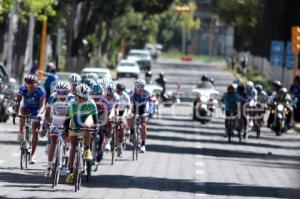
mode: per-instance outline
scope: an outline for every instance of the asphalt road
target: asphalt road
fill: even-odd
[[[236,137],[233,144],[228,144],[224,136],[224,118],[215,118],[209,123],[204,125],[192,120],[192,104],[187,100],[178,105],[171,108],[161,107],[159,115],[150,122],[147,144],[147,152],[141,155],[139,161],[132,162],[130,152],[125,152],[124,157],[111,166],[109,161],[110,155],[106,154],[105,159],[98,171],[93,173],[92,182],[88,183],[84,182],[80,191],[74,194],[73,186],[65,185],[63,176],[60,184],[56,189],[51,189],[50,182],[44,178],[44,173],[47,166],[46,156],[44,151],[45,140],[40,140],[37,155],[38,162],[26,170],[19,170],[19,146],[16,140],[17,136],[17,126],[13,126],[11,122],[0,124],[0,198],[106,198],[110,199],[119,198],[165,199],[208,198],[300,198],[300,137],[292,131],[280,137],[276,137],[267,129],[263,127],[262,138],[257,141],[252,135],[245,143],[239,144]],[[176,84],[180,82],[182,95],[185,99],[189,99],[192,87],[199,82],[202,74],[206,73],[215,76],[217,89],[224,91],[225,87],[235,78],[216,63],[184,63],[164,60],[155,65],[153,71],[156,75],[161,71],[165,72],[169,84],[167,89],[176,89]],[[128,85],[132,85],[132,79],[122,79]]]

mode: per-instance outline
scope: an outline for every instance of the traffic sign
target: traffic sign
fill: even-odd
[[[270,62],[273,67],[283,67],[283,55],[275,54],[271,54],[270,58]]]
[[[289,55],[293,55],[294,53],[293,54],[292,43],[291,42],[287,42],[286,50],[286,54]]]
[[[293,69],[294,65],[294,55],[289,55],[289,53],[286,57],[286,65],[287,69]]]
[[[274,40],[271,42],[271,54],[283,54],[284,52],[284,41]]]

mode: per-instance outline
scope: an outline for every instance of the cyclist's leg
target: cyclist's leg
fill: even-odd
[[[38,141],[38,131],[40,127],[40,121],[38,121],[34,120],[32,123],[32,157],[35,153]]]
[[[51,128],[53,129],[50,129],[50,141],[51,139],[48,151],[48,166],[51,167],[52,165],[52,163],[53,161],[56,148],[57,135],[55,131],[54,133],[55,129]]]
[[[142,145],[145,145],[145,143],[147,135],[147,121],[148,119],[146,118],[142,118],[141,127],[141,135]]]
[[[20,117],[19,128],[19,133],[22,134],[24,133],[25,119],[25,118]],[[30,114],[29,109],[23,106],[20,108],[20,114],[23,116],[28,115]]]
[[[69,153],[68,166],[68,167],[70,171],[70,173],[74,173],[73,172],[74,159],[77,146],[77,133],[73,131],[69,130],[69,140],[71,145]],[[74,123],[71,119],[71,123],[70,125],[73,129],[74,127]]]
[[[91,137],[91,132],[89,131],[85,131],[84,134],[84,155],[86,160],[91,160],[92,158],[92,153],[90,149]],[[88,117],[87,117],[84,123],[84,127],[87,128],[88,128],[92,127],[94,123],[93,124],[93,119],[91,115]]]

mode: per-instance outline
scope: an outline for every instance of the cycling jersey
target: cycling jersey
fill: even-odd
[[[121,96],[119,94],[120,100],[119,105],[120,105],[119,107],[119,111],[124,113],[124,112],[129,105],[129,108],[131,104],[130,103],[130,98],[128,94],[124,92],[123,93]]]
[[[225,106],[225,111],[237,111],[238,106],[237,105],[240,100],[240,96],[236,93],[231,94],[225,93],[222,98]]]
[[[142,114],[148,113],[150,112],[149,107],[152,107],[148,105],[151,100],[151,97],[149,92],[145,90],[144,91],[142,94],[138,94],[134,92],[131,98],[131,101],[133,105],[133,108],[134,112],[139,114],[140,115],[144,115]]]
[[[256,101],[257,99],[257,93],[256,89],[251,89],[250,91],[246,91],[246,100],[249,101],[253,100]]]
[[[40,101],[45,99],[45,91],[39,86],[37,86],[33,92],[29,92],[26,86],[25,85],[21,85],[17,94],[18,95],[23,97],[23,101],[22,106],[28,108],[32,116],[36,116],[38,114],[40,107]]]
[[[53,93],[49,98],[48,102],[47,103],[47,107],[50,107],[52,110],[52,119],[51,126],[58,127],[64,126],[63,125],[64,123],[67,118],[67,113],[69,104],[73,101],[75,100],[75,96],[73,94],[69,94],[67,95],[65,100],[64,101],[60,101],[59,102],[57,93]]]
[[[77,100],[73,100],[68,107],[67,116],[69,118],[73,119],[74,122],[77,128],[83,126],[84,123],[87,118],[87,117],[91,116],[96,115],[98,114],[97,109],[95,102],[91,99],[88,99],[86,102],[82,103],[79,104]]]
[[[109,100],[106,98],[108,105],[108,109],[109,113],[111,112],[113,108],[115,108],[116,105],[119,105],[120,101],[120,98],[115,92],[112,98],[112,99]]]

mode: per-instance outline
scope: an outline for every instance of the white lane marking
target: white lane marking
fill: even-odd
[[[204,171],[202,170],[197,170],[196,169],[195,174],[202,175],[204,174]]]
[[[196,158],[203,158],[203,155],[195,155]]]
[[[208,197],[208,195],[204,193],[196,193],[196,195],[195,193],[196,197]]]
[[[20,153],[14,153],[13,152],[12,157],[16,157],[20,155]]]
[[[198,167],[204,166],[204,163],[202,162],[195,162],[195,166],[200,166]]]
[[[200,145],[196,145],[195,148],[202,148],[204,147]]]
[[[0,165],[4,163],[6,161],[0,160]]]

